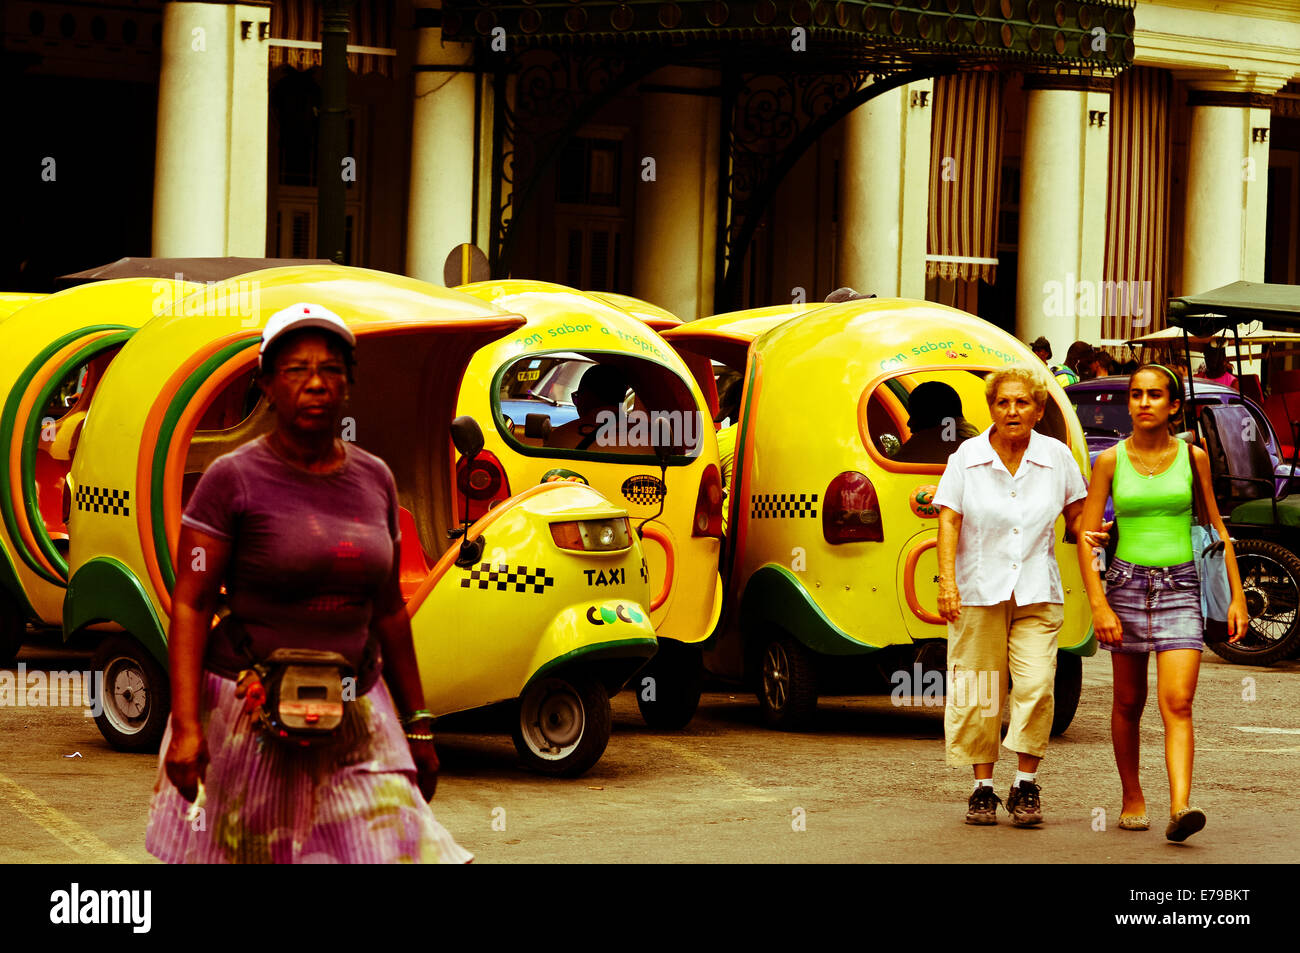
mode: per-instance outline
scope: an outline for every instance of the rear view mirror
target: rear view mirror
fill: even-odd
[[[480,427],[472,416],[463,415],[455,418],[451,424],[451,434],[453,442],[458,452],[467,460],[471,460],[484,448],[484,438]]]

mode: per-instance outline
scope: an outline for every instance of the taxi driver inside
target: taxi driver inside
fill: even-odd
[[[703,423],[688,385],[664,364],[633,356],[598,353],[565,352],[521,358],[503,371],[496,402],[508,442],[535,453],[553,450],[576,451],[588,456],[653,455],[656,442],[670,445],[674,453],[693,456],[699,448]],[[532,381],[525,389],[520,381]]]

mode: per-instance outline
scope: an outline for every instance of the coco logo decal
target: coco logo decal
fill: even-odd
[[[621,491],[625,498],[631,502],[646,505],[655,505],[666,496],[665,485],[659,478],[649,474],[638,474],[628,477],[622,484]]]
[[[931,484],[915,487],[909,498],[910,507],[914,515],[923,518],[936,518],[938,514],[938,507],[934,505],[933,501],[938,486]]]
[[[644,619],[643,614],[635,608],[619,604],[614,608],[591,606],[587,609],[586,616],[588,621],[594,625],[613,624],[618,621],[633,623],[641,623]]]

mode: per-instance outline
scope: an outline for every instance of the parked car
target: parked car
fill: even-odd
[[[1128,410],[1128,375],[1115,375],[1086,380],[1067,386],[1065,390],[1079,418],[1089,450],[1090,461],[1095,463],[1097,455],[1131,434],[1131,420]],[[1284,457],[1280,440],[1263,408],[1231,387],[1197,378],[1192,385],[1195,393],[1194,406],[1198,420],[1206,406],[1236,405],[1245,407],[1256,424],[1271,461],[1278,495],[1300,491],[1300,466],[1293,471],[1293,464]],[[1185,398],[1190,392],[1185,383],[1184,390]]]

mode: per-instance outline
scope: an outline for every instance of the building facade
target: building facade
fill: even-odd
[[[566,7],[464,0],[361,0],[353,5],[349,52],[346,261],[441,282],[449,252],[466,241],[486,251],[493,271],[639,295],[688,319],[727,309],[822,297],[837,286],[957,304],[1028,339],[1044,333],[1060,356],[1073,339],[1112,343],[1161,326],[1165,299],[1240,280],[1300,282],[1300,0],[1051,3],[1034,0],[921,0],[917,2],[577,2]],[[3,68],[8,129],[17,131],[0,277],[6,290],[43,290],[56,276],[128,255],[316,257],[316,117],[319,106],[320,10],[315,0],[12,2],[5,5]]]

